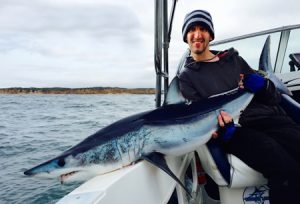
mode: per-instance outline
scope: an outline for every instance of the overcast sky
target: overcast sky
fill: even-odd
[[[155,87],[155,76],[153,59],[154,27],[154,0],[32,0],[28,1],[20,0],[0,0],[0,88],[15,87],[71,87],[115,86],[131,88],[136,87]],[[215,40],[219,40],[253,32],[289,25],[300,24],[300,0],[249,0],[245,1],[237,0],[178,0],[175,16],[170,51],[170,71],[172,76],[181,55],[188,46],[182,41],[181,28],[184,16],[188,12],[195,9],[204,9],[209,11],[212,15],[214,22],[216,36]],[[173,3],[169,0],[169,6]]]

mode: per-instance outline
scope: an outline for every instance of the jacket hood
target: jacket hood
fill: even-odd
[[[238,51],[233,48],[230,48],[230,49],[222,51],[212,50],[211,51],[214,55],[218,55],[219,59],[219,61],[216,61],[221,63],[223,62],[231,59],[232,57],[237,56],[239,55]],[[185,67],[191,69],[199,69],[199,64],[206,63],[211,63],[213,62],[201,61],[196,61],[191,57],[193,56],[188,56],[186,62]]]

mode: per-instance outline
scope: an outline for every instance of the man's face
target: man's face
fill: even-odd
[[[212,39],[208,30],[204,27],[200,25],[195,25],[190,28],[187,34],[187,41],[189,45],[191,52],[198,55],[202,54],[206,51],[208,51],[208,47],[209,43]]]

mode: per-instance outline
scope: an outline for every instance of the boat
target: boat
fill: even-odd
[[[252,169],[236,157],[232,155],[226,155],[217,147],[212,144],[207,144],[201,146],[193,152],[179,157],[166,157],[167,165],[189,190],[190,194],[185,191],[181,186],[166,173],[146,161],[140,161],[133,165],[103,175],[97,176],[87,181],[58,201],[58,204],[72,203],[99,204],[110,204],[115,203],[130,204],[134,203],[155,204],[161,203],[178,204],[196,203],[203,204],[242,204],[259,203],[264,204],[269,202],[267,181],[262,174]],[[257,60],[266,39],[270,36],[271,42],[270,48],[275,75],[285,84],[292,93],[292,100],[299,108],[300,98],[300,42],[297,38],[300,34],[300,24],[280,27],[214,42],[210,46],[218,51],[232,47],[236,48],[252,67],[258,67]],[[162,97],[165,97],[169,87],[168,53],[173,19],[177,1],[173,0],[172,7],[168,16],[168,1],[155,0],[155,47],[154,56],[156,76],[156,108],[162,105]],[[181,69],[189,53],[187,49],[178,65],[177,74]],[[226,173],[222,172],[226,168]]]

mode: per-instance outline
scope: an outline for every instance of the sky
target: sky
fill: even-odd
[[[154,0],[32,0],[28,1],[20,0],[0,0],[0,88],[17,87],[67,87],[71,88],[107,86],[112,87],[139,88],[155,88],[154,53]],[[296,0],[275,1],[271,0],[209,0],[205,1],[199,0],[178,0],[172,32],[170,48],[170,77],[173,77],[181,56],[188,46],[182,40],[181,27],[185,14],[195,9],[203,9],[210,12],[214,21],[215,35],[215,41],[250,33],[288,25],[300,24],[300,1]],[[169,0],[169,8],[173,2]]]

